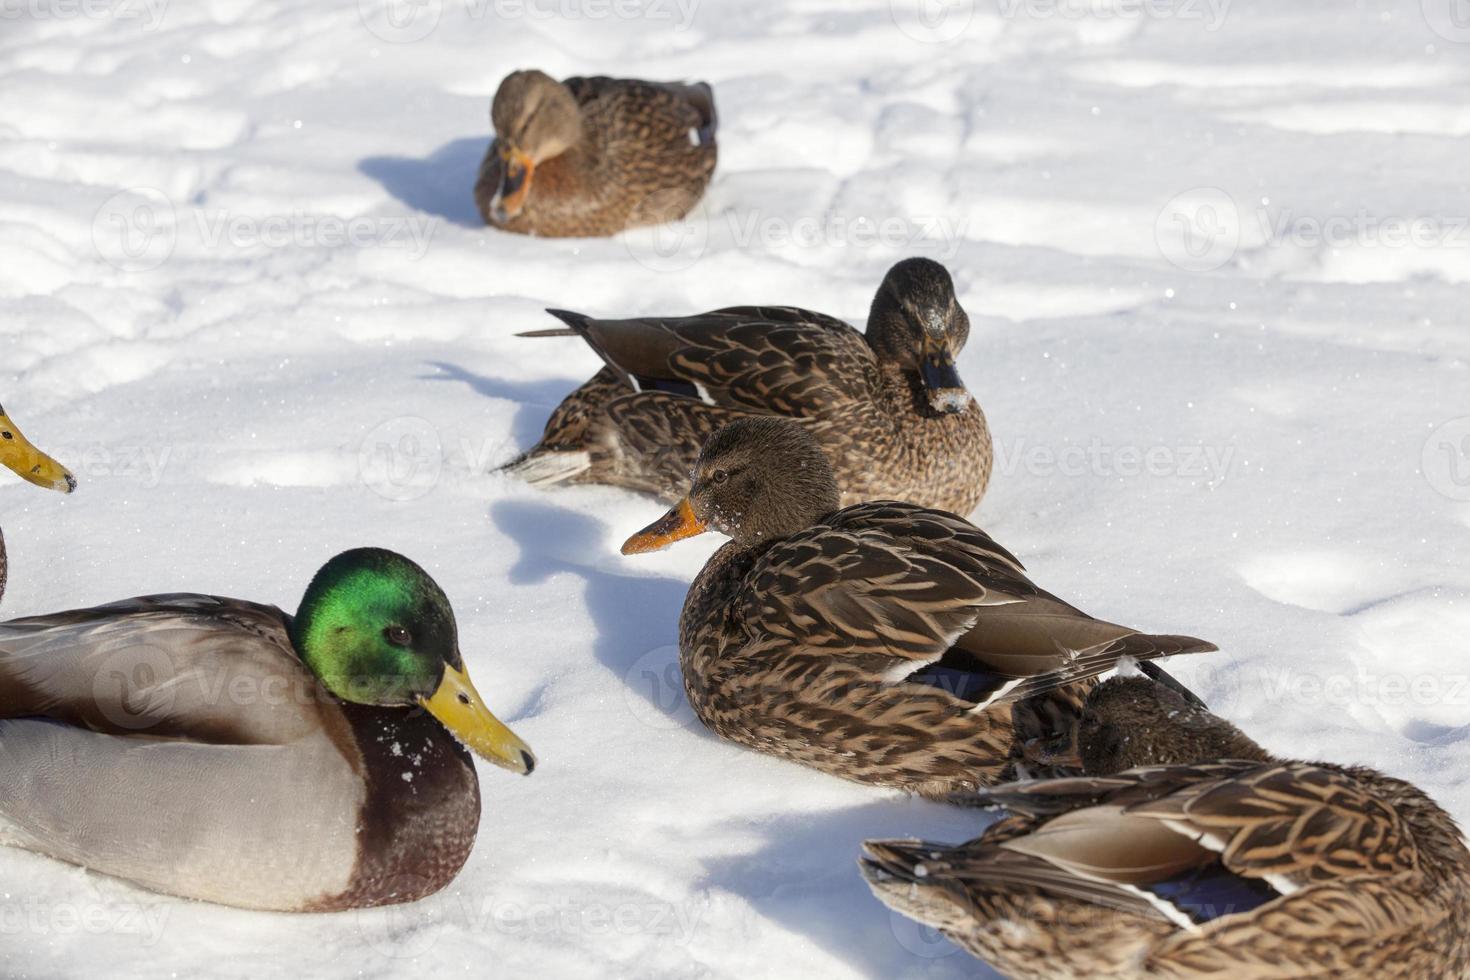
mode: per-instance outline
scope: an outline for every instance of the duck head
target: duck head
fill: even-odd
[[[577,105],[569,90],[559,82],[539,70],[523,70],[512,73],[503,80],[492,102],[491,117],[502,167],[502,180],[491,201],[491,211],[497,222],[503,222],[521,213],[531,192],[535,169],[538,165],[563,153],[582,139],[582,124]]]
[[[724,533],[744,548],[783,538],[810,527],[839,508],[840,494],[831,466],[821,447],[799,422],[772,416],[741,419],[722,427],[705,443],[693,468],[690,492],[664,516],[623,544],[624,555],[652,551],[711,529]]]
[[[31,444],[0,407],[0,464],[11,470],[27,481],[40,487],[70,494],[77,487],[77,481],[67,469]]]
[[[1077,744],[1084,770],[1090,775],[1103,776],[1142,766],[1183,765],[1230,759],[1270,760],[1268,753],[1233,724],[1192,703],[1173,690],[1144,676],[1113,677],[1098,686],[1086,701],[1078,727]]]
[[[888,271],[874,298],[866,330],[867,341],[880,357],[919,377],[930,408],[937,413],[957,413],[965,410],[973,401],[956,371],[955,359],[967,340],[970,327],[969,318],[957,301],[951,276],[942,264],[926,258],[916,257],[900,261]]]
[[[470,680],[459,649],[455,617],[443,589],[420,566],[395,552],[365,547],[345,552],[328,561],[309,584],[291,630],[293,643],[305,663],[334,696],[351,703],[383,707],[424,708],[467,747],[495,765],[528,775],[537,763],[529,747],[492,714]]]

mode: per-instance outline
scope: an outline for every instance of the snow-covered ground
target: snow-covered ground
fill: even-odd
[[[1470,568],[1470,244],[1467,157],[1470,26],[1451,0],[793,0],[8,0],[0,6],[0,397],[27,434],[74,467],[82,488],[68,499],[3,482],[0,515],[13,556],[7,616],[186,588],[294,606],[315,567],[349,545],[392,546],[429,567],[455,601],[466,655],[481,690],[542,758],[530,780],[483,769],[486,808],[477,851],[451,890],[410,909],[312,917],[255,914],[165,899],[24,853],[0,852],[0,976],[364,976],[959,977],[984,969],[871,899],[854,866],[864,836],[972,837],[977,816],[850,785],[719,743],[691,720],[678,692],[672,640],[685,585],[717,541],[624,560],[615,545],[659,511],[657,503],[608,488],[536,492],[486,470],[534,440],[553,405],[598,364],[575,340],[518,340],[550,304],[599,314],[683,313],[743,302],[798,303],[860,322],[886,266],[915,252],[946,261],[977,327],[959,365],[997,433],[1001,467],[975,519],[1026,561],[1038,582],[1108,619],[1216,639],[1224,652],[1173,667],[1208,700],[1277,752],[1372,764],[1416,781],[1470,819]],[[469,200],[493,89],[507,70],[709,79],[722,114],[720,167],[703,208],[677,228],[610,241],[534,241],[484,230]]]

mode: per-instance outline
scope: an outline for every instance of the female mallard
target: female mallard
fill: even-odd
[[[540,444],[506,467],[534,483],[568,481],[614,484],[677,500],[687,489],[690,469],[705,440],[725,422],[757,414],[800,418],[830,457],[845,505],[873,499],[903,499],[968,515],[980,501],[991,473],[992,445],[985,417],[959,378],[953,361],[969,335],[969,318],[957,301],[951,276],[943,266],[926,258],[909,258],[890,268],[873,301],[865,335],[832,317],[791,307],[737,307],[685,318],[603,320],[552,310],[573,329],[541,331],[534,335],[580,334],[608,365],[554,411]]]
[[[358,549],[335,556],[311,580],[294,620],[275,607],[204,595],[182,594],[133,599],[89,609],[0,623],[0,840],[174,895],[252,909],[319,912],[410,901],[432,894],[453,879],[470,853],[479,823],[480,790],[468,747],[498,766],[529,774],[536,763],[528,747],[490,713],[464,671],[451,604],[437,584],[420,566],[388,550]]]
[[[7,416],[4,409],[0,406],[0,464],[11,470],[28,482],[44,488],[69,493],[75,490],[77,482],[67,469],[34,447]],[[3,534],[0,532],[0,599],[3,599],[8,576],[8,563]]]
[[[608,236],[632,227],[677,220],[699,202],[716,164],[716,120],[711,87],[704,83],[689,85],[601,77],[568,79],[559,83],[541,71],[525,70],[506,76],[494,97],[490,115],[496,134],[482,163],[475,189],[475,201],[486,223],[513,232],[550,237]]]
[[[869,841],[861,866],[876,895],[893,908],[934,927],[1013,978],[1219,978],[1383,977],[1411,979],[1470,977],[1470,854],[1452,818],[1416,787],[1367,768],[1274,759],[1232,725],[1141,677],[1106,681],[1089,698],[1079,738],[1090,777],[1020,783],[983,793],[981,800],[1010,812],[977,840],[957,847],[910,841]]]
[[[711,438],[695,463],[691,493],[663,518],[626,542],[623,553],[644,552],[712,528],[732,537],[707,563],[688,593],[680,623],[680,657],[686,692],[696,715],[719,736],[859,782],[888,785],[934,797],[995,782],[1009,769],[1017,740],[1012,708],[1020,699],[1056,703],[1063,718],[1090,685],[1084,683],[1127,655],[1140,660],[1216,648],[1191,637],[1151,636],[1093,618],[1034,586],[1017,560],[982,531],[957,516],[906,503],[872,502],[839,509],[838,489],[821,448],[802,426],[789,420],[767,417],[734,421]]]

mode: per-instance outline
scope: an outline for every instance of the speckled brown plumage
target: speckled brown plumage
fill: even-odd
[[[969,320],[956,300],[948,271],[928,259],[908,259],[891,269],[875,297],[866,335],[824,314],[787,307],[738,307],[690,317],[599,320],[555,310],[609,365],[561,403],[549,420],[541,442],[506,468],[535,483],[570,482],[607,483],[677,499],[687,489],[690,470],[704,441],[726,421],[758,415],[778,415],[800,419],[825,450],[836,473],[844,505],[875,499],[906,500],[963,514],[971,513],[984,495],[992,466],[992,442],[983,412],[962,387],[951,361],[968,338]]]
[[[897,910],[936,927],[965,948],[1017,980],[1097,977],[1260,980],[1312,977],[1448,978],[1470,976],[1470,852],[1452,818],[1416,787],[1367,768],[1273,759],[1232,726],[1137,677],[1106,682],[1087,703],[1084,738],[1104,733],[1107,745],[1089,754],[1089,768],[1152,759],[1170,763],[1078,778],[1014,784],[989,791],[978,799],[1010,814],[976,840],[958,847],[911,841],[882,841],[865,844],[864,872],[878,897]],[[1180,757],[1240,753],[1247,758],[1181,763]]]
[[[732,741],[858,782],[892,786],[934,797],[995,782],[1012,768],[1012,707],[1023,699],[1061,700],[1075,706],[1093,678],[1127,655],[1141,660],[1215,648],[1195,638],[1145,635],[1089,616],[1033,585],[1016,559],[981,530],[954,515],[901,502],[871,502],[838,509],[836,487],[821,450],[801,426],[788,420],[763,417],[734,422],[712,437],[699,458],[686,508],[699,523],[733,536],[706,564],[689,591],[680,620],[680,660],[688,699],[704,725]],[[629,543],[641,551],[642,534]]]
[[[598,77],[574,77],[558,83],[538,72],[517,72],[503,83],[494,108],[497,135],[484,158],[474,191],[477,207],[487,224],[512,232],[550,237],[608,236],[633,227],[673,221],[683,216],[701,199],[716,165],[716,119],[711,88],[703,82],[691,85]],[[559,86],[570,98],[566,111],[575,113],[580,127],[568,125],[574,134],[550,147],[556,154],[536,161],[522,208],[516,214],[496,214],[497,192],[505,187],[507,144],[537,140],[534,117],[540,106],[524,109],[523,102],[543,98],[561,100],[552,87]],[[534,144],[521,147],[531,157],[538,155]]]

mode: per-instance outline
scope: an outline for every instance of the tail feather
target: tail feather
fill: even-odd
[[[515,475],[532,485],[544,486],[563,482],[589,469],[591,465],[590,454],[585,451],[570,451],[534,449],[501,466],[497,470]]]
[[[583,314],[566,310],[547,308],[546,312],[567,324],[574,333],[585,334],[593,318]]]

